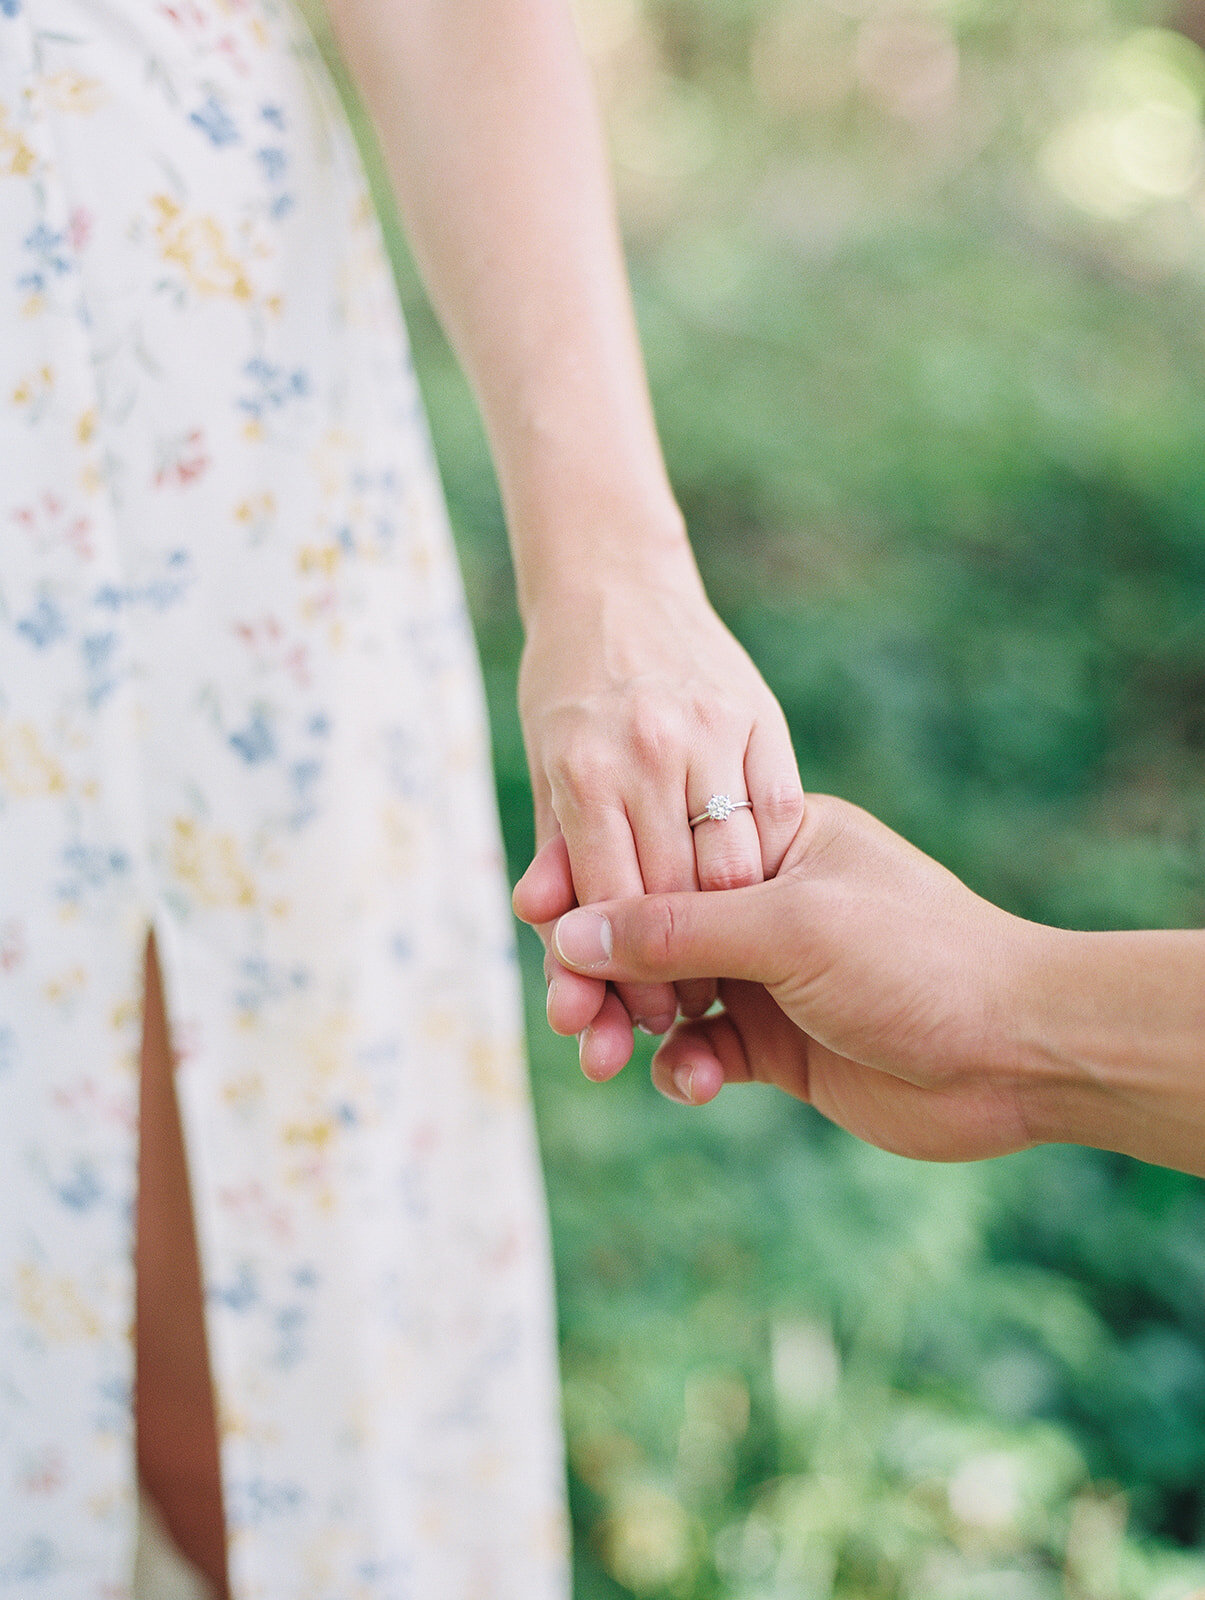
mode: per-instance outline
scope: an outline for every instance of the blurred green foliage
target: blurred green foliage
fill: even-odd
[[[714,599],[782,697],[807,785],[864,803],[995,900],[1028,917],[1087,928],[1200,925],[1205,919],[1205,64],[1198,10],[1115,0],[581,0],[583,26],[606,106],[649,366],[668,457]],[[690,1115],[657,1099],[638,1063],[607,1089],[589,1087],[543,1023],[536,941],[525,934],[535,1077],[557,1249],[580,1600],[636,1594],[698,1600],[1179,1600],[1205,1588],[1205,1195],[1197,1181],[1099,1153],[1053,1147],[970,1169],[925,1168],[867,1149],[780,1096],[746,1089]],[[494,483],[471,403],[389,225],[484,654],[507,839],[517,873],[531,850],[530,800],[512,695],[519,639]]]

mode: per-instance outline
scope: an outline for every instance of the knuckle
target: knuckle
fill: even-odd
[[[579,735],[568,741],[551,763],[549,775],[554,792],[567,798],[576,805],[587,804],[598,799],[601,793],[610,787],[613,769],[609,751],[597,737]]]
[[[711,890],[729,890],[751,886],[760,881],[762,876],[760,864],[754,864],[747,856],[720,856],[700,867],[699,876],[702,887]]]
[[[776,825],[796,825],[802,817],[805,806],[805,796],[801,783],[796,779],[777,782],[759,794],[756,800],[757,811],[764,820]]]
[[[683,742],[679,719],[663,707],[646,704],[639,704],[633,707],[628,728],[628,741],[635,756],[642,766],[656,770],[662,767],[675,749],[680,748]]]
[[[635,965],[644,971],[662,971],[667,967],[674,945],[675,915],[671,902],[663,897],[650,897],[644,904],[641,915],[632,930],[632,943],[631,952]]]
[[[743,715],[740,707],[725,696],[717,695],[700,700],[695,709],[695,718],[704,735],[711,740],[724,735],[737,735],[747,732],[747,718]]]

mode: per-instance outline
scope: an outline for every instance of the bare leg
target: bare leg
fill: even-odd
[[[213,1583],[223,1600],[229,1597],[214,1401],[203,1319],[203,1303],[191,1201],[173,1079],[173,1065],[154,938],[148,940],[141,1070],[141,1133],[136,1245],[136,1414],[138,1467],[145,1489],[155,1501],[176,1544]]]

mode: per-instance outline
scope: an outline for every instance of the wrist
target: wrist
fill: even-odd
[[[1086,1128],[1096,1120],[1092,1108],[1104,1091],[1083,1041],[1077,1017],[1079,1006],[1069,1007],[1069,997],[1080,990],[1084,952],[1077,942],[1085,936],[1013,918],[1012,960],[1002,1006],[1005,1023],[1001,1034],[1008,1074],[1015,1087],[1024,1121],[1034,1143],[1091,1143]]]
[[[1205,1052],[1205,934],[1194,932],[1083,933],[1022,924],[1016,1005],[1011,1032],[1011,1050],[1020,1103],[1035,1142],[1070,1142],[1123,1153],[1196,1173],[1205,1170],[1205,1102],[1200,1065]]]
[[[599,498],[562,505],[559,516],[528,517],[511,523],[520,614],[528,634],[547,624],[562,629],[568,618],[601,614],[613,597],[671,595],[681,600],[706,600],[682,514],[667,489],[665,496],[626,504],[616,496],[601,504]]]

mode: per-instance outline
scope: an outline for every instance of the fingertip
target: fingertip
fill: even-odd
[[[528,868],[513,887],[511,898],[511,909],[517,919],[526,923],[530,923],[535,920],[526,913],[526,886],[527,874],[530,870],[530,864]]]
[[[684,1105],[700,1106],[714,1100],[726,1082],[724,1070],[717,1056],[696,1036],[685,1037],[679,1036],[673,1040],[673,1048],[659,1051],[653,1062],[653,1085],[667,1098]]]
[[[624,1053],[621,1048],[616,1048],[614,1041],[600,1036],[592,1025],[578,1034],[579,1062],[583,1075],[594,1084],[608,1082],[622,1070],[630,1056],[630,1051]]]
[[[697,1106],[709,1103],[718,1096],[726,1081],[722,1065],[715,1056],[700,1054],[690,1071],[688,1082],[688,1103]]]
[[[512,890],[511,904],[519,920],[535,925],[553,920],[575,905],[571,870],[563,837],[559,833],[544,841]]]
[[[566,1037],[580,1035],[584,1029],[595,1022],[606,1001],[606,985],[600,980],[588,979],[567,971],[552,961],[548,975],[548,993],[546,999],[546,1014],[548,1023],[553,1032]]]
[[[634,1040],[631,1021],[626,1010],[613,991],[608,991],[596,1016],[579,1034],[579,1060],[583,1074],[593,1082],[604,1082],[614,1077],[626,1064],[633,1052]]]

